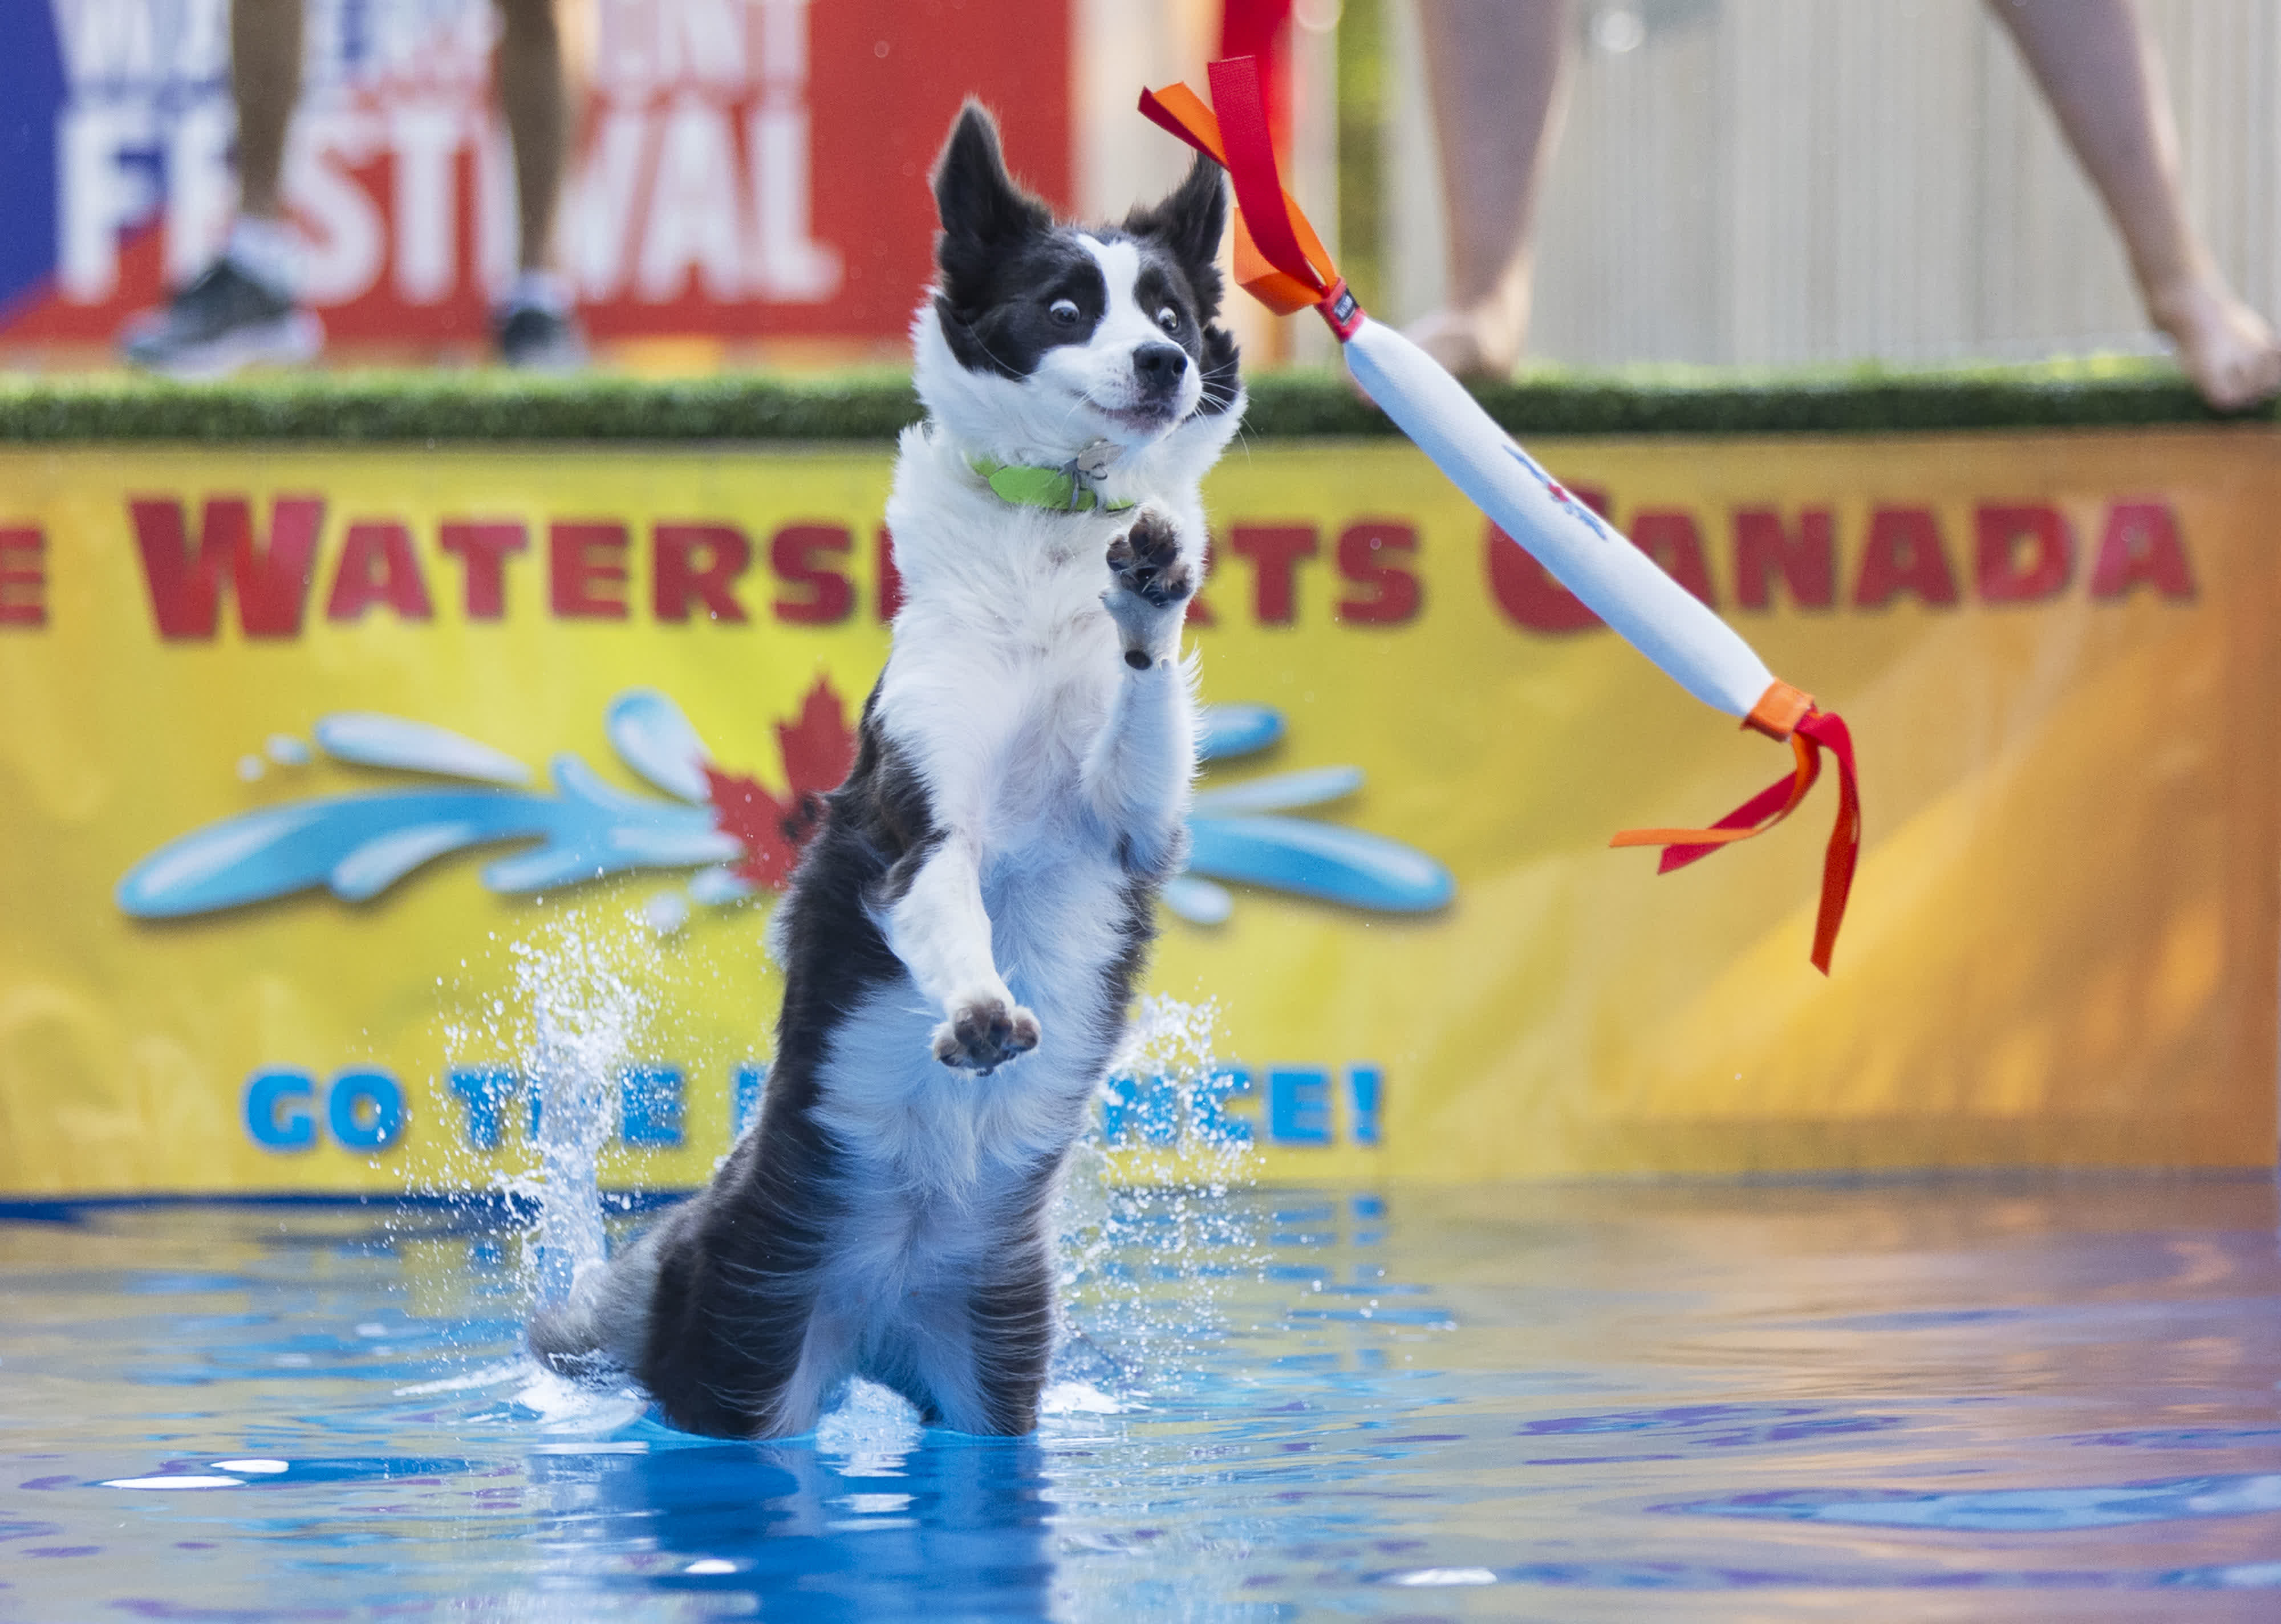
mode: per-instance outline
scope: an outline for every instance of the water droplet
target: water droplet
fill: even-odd
[[[688,897],[683,892],[669,890],[654,893],[643,904],[642,914],[649,928],[658,936],[664,937],[677,933],[685,926],[690,917],[691,909]]]

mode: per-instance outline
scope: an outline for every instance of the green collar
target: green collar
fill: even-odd
[[[1102,498],[1096,488],[1106,468],[1083,455],[1058,467],[1016,465],[981,456],[970,459],[970,467],[1002,500],[1011,504],[1063,512],[1090,512],[1098,506],[1103,512],[1121,512],[1137,505],[1131,500],[1111,500]]]

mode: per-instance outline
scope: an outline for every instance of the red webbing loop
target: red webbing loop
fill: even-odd
[[[1247,225],[1264,258],[1276,269],[1313,288],[1320,295],[1335,281],[1335,267],[1314,264],[1294,228],[1292,205],[1280,182],[1256,58],[1247,57],[1217,60],[1209,65],[1208,74],[1228,172]]]
[[[1303,212],[1282,185],[1277,170],[1256,61],[1245,56],[1213,63],[1210,70],[1218,113],[1185,84],[1176,83],[1156,91],[1142,90],[1139,105],[1143,115],[1229,171],[1236,192],[1238,211],[1233,225],[1234,272],[1237,283],[1280,315],[1329,304],[1342,290],[1334,262]],[[1325,312],[1343,339],[1360,318],[1355,308],[1334,318]]]
[[[1828,975],[1837,933],[1843,920],[1858,862],[1861,833],[1860,806],[1856,762],[1850,732],[1841,717],[1833,713],[1816,711],[1799,723],[1798,731],[1813,741],[1827,746],[1838,763],[1840,807],[1826,854],[1823,884],[1815,932],[1813,962]]]
[[[1827,748],[1837,764],[1840,799],[1837,816],[1828,846],[1812,955],[1815,967],[1828,975],[1858,862],[1860,836],[1860,814],[1857,765],[1849,731],[1839,715],[1813,708],[1797,725],[1790,739],[1796,759],[1792,773],[1767,787],[1706,829],[1651,829],[1620,831],[1611,842],[1614,847],[1662,846],[1665,849],[1657,872],[1667,873],[1697,861],[1727,846],[1766,832],[1790,815],[1819,777],[1821,751]]]

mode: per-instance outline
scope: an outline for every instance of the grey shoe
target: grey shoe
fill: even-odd
[[[584,344],[575,321],[567,314],[533,303],[503,308],[494,316],[494,334],[501,360],[510,367],[537,371],[569,371],[584,367],[588,360]]]
[[[311,360],[323,347],[323,329],[319,320],[224,257],[174,295],[166,307],[137,318],[121,337],[124,359],[138,367],[186,380],[219,378],[251,364],[291,365]]]

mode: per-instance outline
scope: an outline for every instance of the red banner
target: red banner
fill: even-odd
[[[975,94],[1000,112],[1011,164],[1043,196],[1066,205],[1070,188],[1068,11],[1062,0],[599,0],[590,90],[558,229],[559,255],[592,336],[899,341],[927,275],[933,223],[926,170],[963,97]],[[489,87],[496,26],[490,0],[374,0],[352,8],[311,1],[310,75],[289,150],[284,190],[302,244],[303,291],[336,344],[441,349],[483,343],[489,305],[511,276],[515,259],[514,164]],[[30,200],[0,279],[0,344],[102,343],[208,261],[227,226],[234,194],[224,0],[119,0],[110,8],[57,5],[0,71],[0,100],[12,103],[25,138],[0,144],[0,196]],[[127,12],[136,27],[97,26]]]

